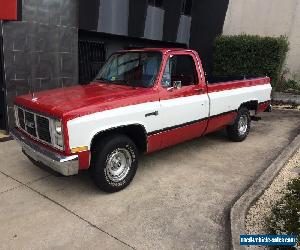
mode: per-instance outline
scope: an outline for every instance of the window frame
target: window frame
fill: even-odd
[[[176,56],[187,56],[191,57],[194,67],[194,71],[196,78],[194,84],[184,85],[182,85],[182,88],[187,87],[196,86],[202,83],[202,76],[201,71],[198,67],[199,64],[194,54],[189,52],[185,53],[180,52],[180,53],[173,52],[168,55],[165,61],[162,66],[163,66],[163,68],[161,74],[161,78],[159,82],[161,88],[162,87],[163,89],[167,89],[171,87],[172,87],[172,85],[170,86],[163,85],[163,80],[164,74],[168,65],[169,60],[173,57]],[[171,72],[170,73],[171,75]]]
[[[129,53],[156,53],[160,55],[160,61],[159,66],[157,71],[156,76],[153,80],[151,86],[145,87],[142,88],[152,88],[156,87],[159,81],[160,77],[160,73],[164,64],[164,55],[161,51],[157,50],[150,51],[138,50],[127,50],[125,51],[118,51],[111,54],[107,59],[104,64],[100,69],[95,77],[92,82],[97,81],[97,78],[100,74],[102,70],[104,70],[103,68],[114,56]],[[112,64],[110,65],[108,70],[110,70],[112,66]]]

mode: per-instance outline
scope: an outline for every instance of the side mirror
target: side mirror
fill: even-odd
[[[180,89],[182,86],[182,82],[180,81],[173,81],[173,87],[176,89]]]
[[[167,89],[168,91],[176,89],[180,89],[182,86],[182,85],[181,81],[173,81],[172,84],[172,86]]]

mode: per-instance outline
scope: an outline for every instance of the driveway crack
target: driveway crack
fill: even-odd
[[[19,188],[25,185],[23,185],[22,183],[22,185],[18,185],[9,189],[5,190],[1,192],[0,191],[0,195],[11,191]]]

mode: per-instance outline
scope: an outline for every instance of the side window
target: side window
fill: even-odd
[[[173,82],[176,81],[180,81],[182,86],[185,86],[194,85],[198,83],[198,78],[196,69],[194,61],[192,56],[188,55],[174,55],[169,58],[166,64],[164,72],[162,79],[162,86],[165,87],[171,87]]]

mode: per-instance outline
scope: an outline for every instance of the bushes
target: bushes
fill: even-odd
[[[213,76],[222,76],[226,75],[237,76],[243,75],[248,76],[269,76],[272,80],[272,86],[276,86],[279,79],[288,49],[288,40],[284,37],[275,38],[271,37],[264,37],[245,35],[239,35],[237,36],[221,36],[216,39],[214,46],[214,55]]]

